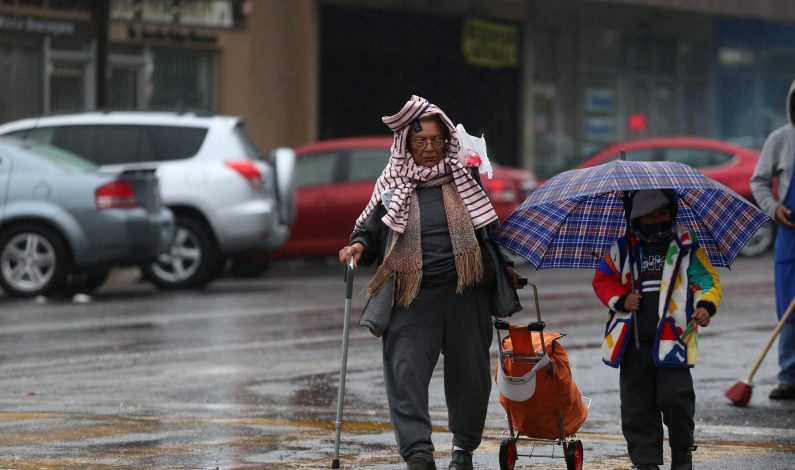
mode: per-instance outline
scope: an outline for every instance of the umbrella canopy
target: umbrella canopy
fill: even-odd
[[[571,267],[576,268],[595,268],[614,240],[625,233],[627,226],[623,203],[624,192],[645,189],[673,189],[678,199],[677,223],[694,231],[714,266],[729,267],[741,249],[759,227],[769,220],[759,209],[727,187],[703,175],[687,165],[676,162],[642,162],[618,160],[597,166],[564,172],[547,181],[508,217],[493,233],[494,241],[524,257],[537,268]]]

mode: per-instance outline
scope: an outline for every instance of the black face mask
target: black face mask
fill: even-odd
[[[669,221],[652,224],[642,224],[637,221],[633,221],[633,231],[639,239],[649,242],[654,242],[666,240],[673,236],[675,229],[674,221]]]

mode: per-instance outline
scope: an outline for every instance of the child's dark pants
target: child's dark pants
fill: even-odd
[[[620,389],[622,430],[628,445],[628,453],[633,464],[663,464],[663,423],[668,427],[669,443],[672,452],[687,452],[693,444],[695,404],[695,396],[690,368],[655,367],[652,354],[652,342],[640,342],[640,352],[635,347],[634,340],[630,340],[620,366]]]

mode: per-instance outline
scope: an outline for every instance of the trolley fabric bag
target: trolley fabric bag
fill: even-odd
[[[502,364],[497,365],[495,377],[499,386],[499,377],[501,373],[510,378],[518,379],[524,377],[540,365],[534,373],[534,392],[527,400],[513,400],[507,397],[501,389],[499,400],[505,410],[509,411],[513,425],[517,430],[528,437],[540,439],[560,439],[574,434],[587,419],[588,409],[583,401],[579,390],[572,377],[567,351],[558,341],[564,335],[560,333],[531,333],[526,325],[510,325],[508,336],[503,339],[502,346],[505,351],[511,351],[513,356],[539,356],[539,361],[532,363],[514,360],[510,357],[505,357]],[[559,416],[562,417],[565,436],[561,436]],[[544,350],[542,356],[541,335],[544,335]],[[541,365],[544,360],[544,356],[548,357],[548,364]]]

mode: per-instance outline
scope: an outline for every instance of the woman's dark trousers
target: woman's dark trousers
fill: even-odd
[[[391,417],[400,454],[406,460],[413,457],[420,457],[430,461],[433,457],[434,447],[431,439],[432,427],[428,409],[429,401],[429,384],[440,353],[444,354],[444,384],[448,415],[448,426],[453,435],[453,444],[467,450],[474,450],[480,445],[491,388],[490,359],[489,353],[493,332],[489,310],[489,295],[487,290],[481,287],[467,289],[463,294],[457,294],[453,282],[436,286],[423,286],[415,300],[407,308],[395,310],[383,341],[384,376]]]

